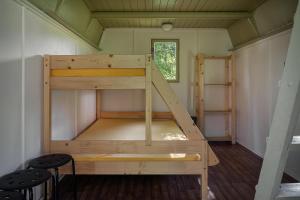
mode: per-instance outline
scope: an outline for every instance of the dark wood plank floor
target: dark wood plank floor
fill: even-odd
[[[198,181],[197,176],[182,176],[178,175],[166,176],[140,176],[78,176],[78,195],[80,200],[142,200],[200,200],[200,187]],[[262,161],[261,159],[240,145],[233,145],[226,143],[210,143],[213,149],[217,155],[220,161],[219,165],[209,168],[209,199],[224,200],[254,200],[255,186],[257,184]],[[66,200],[72,199],[72,181],[71,177],[67,176],[61,181],[61,189],[60,193],[61,199]],[[291,178],[285,176],[283,182],[293,182]]]

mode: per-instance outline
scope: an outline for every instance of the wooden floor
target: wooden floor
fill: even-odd
[[[200,200],[200,185],[199,187],[197,176],[186,176],[174,175],[172,176],[78,176],[78,195],[80,200],[169,200]],[[257,184],[262,161],[261,159],[240,145],[233,145],[226,143],[211,143],[212,148],[220,159],[220,164],[209,168],[209,199],[224,200],[254,200],[255,186]],[[71,178],[67,176],[62,180],[60,193],[61,199],[68,200],[72,198]],[[288,177],[284,177],[284,182],[292,182],[293,180]]]

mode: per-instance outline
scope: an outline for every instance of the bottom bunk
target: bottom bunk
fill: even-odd
[[[200,154],[174,153],[168,154],[72,154],[76,163],[77,174],[201,174],[203,167]],[[104,140],[108,141],[119,140],[139,140],[143,141],[145,138],[145,119],[99,119],[86,130],[74,139],[76,141],[89,141]],[[178,126],[174,120],[163,120],[153,120],[152,125],[152,137],[153,141],[180,140],[187,140],[186,136]],[[67,166],[62,169],[62,173],[70,173],[70,167]]]

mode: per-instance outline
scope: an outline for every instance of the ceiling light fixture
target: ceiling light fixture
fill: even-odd
[[[165,31],[171,31],[173,28],[173,24],[168,22],[169,23],[163,23],[162,25],[162,29]]]

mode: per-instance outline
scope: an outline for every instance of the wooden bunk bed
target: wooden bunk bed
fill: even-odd
[[[77,174],[192,174],[201,176],[201,183],[202,199],[207,199],[208,193],[208,166],[216,165],[219,161],[198,128],[193,122],[188,113],[152,61],[151,55],[94,55],[74,56],[54,55],[56,56],[44,56],[44,153],[70,153],[75,158]],[[80,134],[71,140],[56,141],[51,139],[51,90],[61,90],[59,89],[80,90],[96,89],[97,93],[97,120]],[[101,112],[101,95],[100,91],[106,89],[145,89],[145,112]],[[171,113],[158,113],[152,112],[152,88],[157,90],[170,109]],[[66,174],[71,173],[67,167],[60,170]]]

